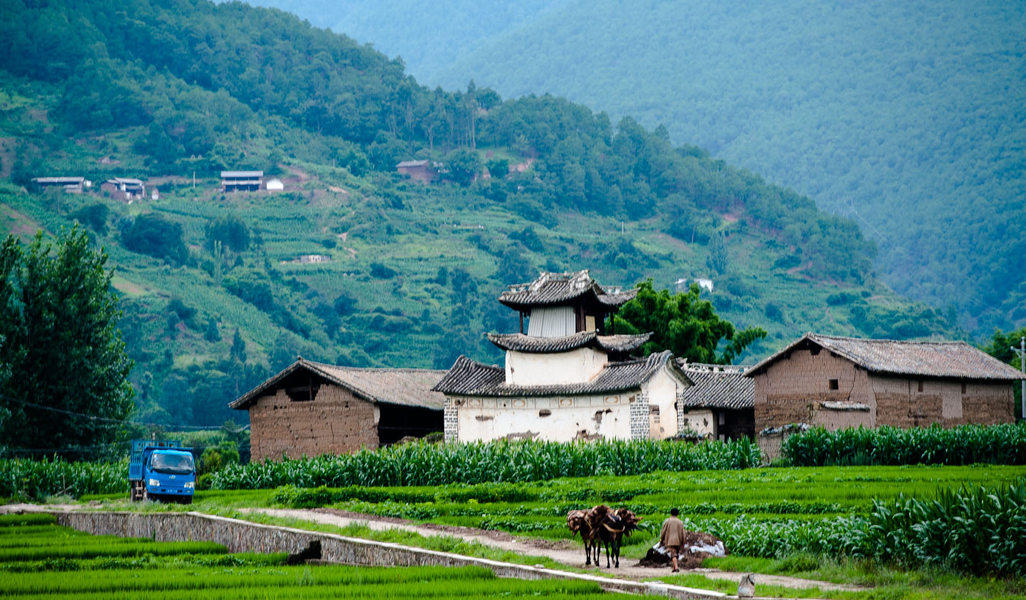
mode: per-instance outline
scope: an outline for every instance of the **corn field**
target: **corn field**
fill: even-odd
[[[945,567],[975,575],[990,575],[1026,577],[1026,479],[1020,479],[1016,484],[997,488],[967,486],[957,490],[944,490],[931,501],[901,496],[889,502],[874,502],[863,544],[863,551],[884,561],[915,567],[926,565]]]
[[[651,440],[558,443],[554,442],[497,442],[432,445],[419,443],[394,446],[375,451],[362,451],[355,454],[252,463],[246,466],[230,465],[213,476],[213,489],[269,489],[290,485],[298,488],[364,486],[430,486],[454,483],[521,482],[604,475],[634,475],[660,471],[679,471],[744,469],[759,466],[762,454],[756,444],[746,439],[732,442],[705,442],[697,445]]]
[[[913,465],[918,464],[968,465],[980,463],[1014,465],[1026,465],[1026,424],[966,425],[946,429],[936,425],[926,428],[904,429],[885,425],[876,429],[856,428],[833,431],[816,428],[788,437],[783,443],[782,452],[785,459],[793,466]]]
[[[128,492],[128,467],[127,460],[112,463],[94,462],[69,462],[59,459],[45,460],[20,459],[0,460],[0,498],[18,498],[30,500],[44,500],[47,496],[64,495],[76,497],[86,494],[103,494]]]

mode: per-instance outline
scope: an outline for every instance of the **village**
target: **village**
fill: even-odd
[[[644,357],[631,356],[650,335],[620,335],[605,329],[608,316],[634,297],[632,290],[604,289],[584,271],[569,273],[542,273],[537,280],[513,286],[497,300],[520,315],[521,331],[509,333],[488,333],[488,339],[505,352],[505,366],[486,365],[461,356],[448,371],[405,369],[366,369],[320,364],[300,359],[231,404],[232,408],[250,411],[252,460],[348,453],[440,432],[447,442],[514,440],[679,439],[756,440],[768,461],[779,457],[781,444],[788,434],[816,426],[831,430],[859,427],[918,427],[1013,423],[1013,385],[1026,376],[964,342],[909,342],[847,338],[809,333],[751,367],[688,363],[666,351]]]
[[[8,0],[0,11],[0,573],[0,599],[111,599],[600,600],[626,596],[703,600],[1021,600],[1026,598],[1026,165],[1026,4],[904,1],[741,3],[590,0],[391,2],[359,0]]]

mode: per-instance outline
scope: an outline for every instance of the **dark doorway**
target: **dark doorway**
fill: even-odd
[[[402,405],[379,403],[380,417],[378,428],[379,443],[383,446],[392,444],[407,436],[420,438],[430,433],[443,431],[443,411]]]

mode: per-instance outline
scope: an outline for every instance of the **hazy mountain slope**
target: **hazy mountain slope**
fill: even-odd
[[[979,317],[978,326],[1026,322],[1026,310],[1014,306],[1024,298],[1026,198],[1026,4],[1001,2],[825,2],[797,0],[781,3],[634,3],[580,0],[492,41],[438,76],[443,84],[472,78],[507,95],[552,92],[615,114],[633,114],[646,126],[665,124],[674,140],[699,145],[724,158],[812,196],[822,208],[858,218],[881,249],[878,262],[886,280],[901,292],[939,304],[955,304],[965,314]]]
[[[527,16],[514,27],[494,29],[494,20],[482,19],[476,35],[464,42],[462,56],[446,68],[463,37],[436,25],[438,19],[460,22],[467,10],[444,2],[398,11],[384,4],[360,3],[359,19],[339,20],[336,31],[373,33],[376,46],[410,58],[411,72],[426,84],[463,85],[470,79],[509,95],[552,92],[617,116],[631,114],[647,127],[665,124],[674,142],[694,144],[812,197],[821,208],[856,219],[881,249],[876,263],[886,281],[900,291],[940,306],[955,306],[968,327],[987,333],[994,325],[1026,324],[1026,242],[1020,234],[1026,225],[1026,14],[1024,3],[878,0],[866,2],[794,0],[776,3],[573,0]],[[333,12],[332,2],[277,0],[277,4],[305,15]],[[475,14],[506,10],[507,3],[479,2]]]
[[[391,57],[400,56],[410,72],[422,83],[433,86],[439,81],[436,74],[445,69],[454,61],[469,54],[491,39],[539,17],[548,11],[566,4],[570,0],[522,0],[518,2],[480,2],[476,0],[440,0],[435,2],[415,3],[403,0],[334,0],[330,2],[319,0],[248,0],[251,5],[277,8],[300,15],[317,27],[328,27],[364,43],[370,43],[379,51]],[[464,87],[467,83],[466,78],[455,87]]]
[[[873,250],[852,220],[821,213],[809,199],[689,146],[673,147],[664,130],[648,131],[629,118],[616,124],[584,107],[552,96],[503,101],[486,88],[451,93],[417,86],[394,61],[348,38],[312,28],[279,11],[199,1],[68,0],[46,4],[8,3],[0,7],[0,230],[28,237],[40,228],[51,234],[78,221],[110,252],[125,315],[121,327],[136,367],[132,375],[144,419],[215,425],[230,415],[225,404],[298,356],[342,364],[447,367],[461,353],[489,362],[501,357],[482,332],[513,330],[514,315],[494,300],[505,285],[530,280],[540,270],[592,269],[598,280],[624,286],[651,277],[659,287],[672,286],[679,278],[712,277],[717,289],[709,296],[720,313],[740,326],[763,325],[772,336],[750,350],[761,356],[806,330],[900,338],[952,334],[946,317],[902,299],[875,280],[869,268]],[[114,176],[148,178],[161,197],[122,203],[103,193],[70,194],[26,189],[34,175],[82,175],[97,183]],[[221,194],[217,171],[257,167],[284,180],[286,193]],[[414,156],[441,161],[450,172],[443,183],[423,187],[395,174],[395,162]],[[499,175],[518,162],[525,171],[485,179],[482,166]]]

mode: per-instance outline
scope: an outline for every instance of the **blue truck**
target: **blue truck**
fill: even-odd
[[[132,501],[149,500],[190,504],[194,495],[196,475],[195,461],[190,450],[181,446],[181,441],[164,441],[132,440],[129,469],[130,497]]]

